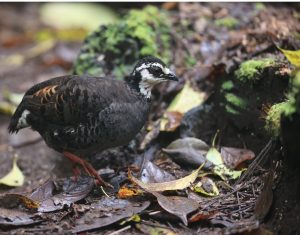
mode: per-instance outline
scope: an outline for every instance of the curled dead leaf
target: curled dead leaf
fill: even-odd
[[[162,191],[175,190],[180,190],[184,189],[188,187],[195,181],[198,176],[199,172],[202,169],[203,165],[203,163],[198,169],[194,171],[189,175],[180,179],[175,180],[167,182],[157,183],[144,183],[133,176],[132,176],[130,171],[129,173],[129,179],[134,183],[141,187],[143,189],[147,191],[154,192]]]
[[[188,224],[187,215],[192,212],[198,209],[199,208],[199,204],[195,201],[189,198],[182,197],[178,196],[165,196],[161,194],[156,192],[152,192],[152,193],[157,199],[160,206],[165,210],[170,213],[175,215],[181,219],[183,223],[187,226]]]
[[[149,161],[146,161],[143,168],[141,176],[141,181],[144,183],[157,183],[166,182],[170,181],[175,180],[175,177],[169,173],[157,166],[153,163]]]
[[[248,160],[251,160],[255,158],[255,155],[253,151],[246,149],[235,148],[229,147],[221,147],[221,156],[223,160],[225,165],[229,167],[230,169],[234,169],[242,163]]]
[[[204,163],[204,169],[208,169],[213,165],[208,161],[206,160],[205,156],[209,149],[209,146],[203,141],[199,139],[191,137],[186,137],[182,139],[177,139],[167,146],[167,148],[163,148],[162,151],[171,157],[176,163],[184,165],[198,166]]]

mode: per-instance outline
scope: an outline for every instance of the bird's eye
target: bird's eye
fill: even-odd
[[[151,67],[152,72],[156,74],[158,74],[162,73],[162,69],[161,68],[157,66],[152,66],[154,67]]]

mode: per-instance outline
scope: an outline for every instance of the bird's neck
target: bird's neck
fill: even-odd
[[[134,74],[131,74],[131,76],[128,82],[129,86],[135,90],[145,98],[150,100],[151,98],[151,92],[153,85],[146,82],[141,79],[141,75],[138,73]]]

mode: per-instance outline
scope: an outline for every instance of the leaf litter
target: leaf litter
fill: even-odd
[[[13,163],[12,168],[9,173],[0,179],[0,184],[4,184],[5,185],[14,187],[21,186],[24,184],[24,178],[25,178],[22,172],[18,166],[17,163],[17,156],[15,155],[13,159]]]
[[[105,195],[87,179],[80,181],[79,185],[68,179],[63,179],[67,184],[58,186],[56,181],[47,181],[30,194],[22,194],[10,191],[5,195],[20,208],[3,208],[4,199],[1,195],[1,210],[8,218],[2,217],[0,221],[8,221],[9,226],[38,223],[43,220],[45,224],[37,228],[41,231],[54,231],[50,224],[68,224],[65,232],[81,232],[99,229],[127,218],[126,223],[131,223],[135,228],[146,226],[149,216],[154,209],[168,212],[177,216],[186,225],[192,222],[199,232],[207,232],[209,229],[229,234],[256,229],[259,224],[253,216],[256,202],[265,184],[264,189],[267,193],[262,193],[263,201],[270,197],[271,188],[268,180],[264,181],[260,176],[265,172],[258,163],[263,157],[273,154],[269,148],[254,159],[254,152],[260,151],[264,142],[252,151],[248,149],[241,149],[242,144],[232,141],[238,134],[225,135],[221,142],[225,142],[224,146],[233,147],[220,147],[220,151],[214,146],[210,147],[204,142],[209,142],[214,131],[219,127],[206,124],[210,130],[202,128],[200,134],[194,129],[196,140],[178,138],[177,132],[180,127],[183,115],[193,108],[199,108],[205,100],[197,99],[196,103],[187,105],[165,96],[161,106],[157,105],[150,119],[152,123],[158,120],[163,114],[168,122],[160,124],[170,133],[163,133],[156,128],[144,143],[140,150],[134,147],[122,148],[125,154],[119,154],[123,159],[130,154],[139,155],[141,149],[145,149],[153,144],[159,143],[159,147],[155,152],[155,158],[153,162],[148,162],[145,168],[144,183],[133,176],[143,189],[144,184],[163,184],[161,193],[150,190],[150,194],[155,196],[156,200],[149,198],[149,194],[132,193],[125,199],[115,199],[113,193],[109,192]],[[174,57],[176,68],[184,83],[184,87],[188,86],[188,80],[192,80],[194,88],[189,85],[199,96],[207,92],[222,75],[232,73],[240,63],[245,60],[272,50],[273,44],[269,37],[274,40],[274,35],[288,35],[290,29],[297,26],[290,16],[284,21],[277,20],[271,6],[264,10],[256,10],[249,4],[245,6],[251,14],[245,14],[245,19],[241,18],[239,4],[236,10],[228,5],[216,4],[216,5],[193,3],[179,3],[171,8],[180,13],[180,17],[172,16],[176,26],[181,30],[188,28],[195,29],[195,33],[186,32],[185,37],[178,42],[174,53]],[[23,57],[8,57],[16,60],[11,63],[21,67],[28,57],[33,61],[43,53],[53,50],[53,44],[40,50],[33,50],[33,57],[27,54]],[[239,21],[233,29],[224,27],[216,29],[214,25],[217,20],[227,19],[231,16]],[[192,189],[200,185],[208,194],[215,186],[219,191],[213,195],[207,195],[203,192],[195,193]],[[253,159],[251,166],[240,178],[235,173]],[[189,177],[175,187],[167,186],[168,182],[176,181],[172,177],[180,180],[185,176]],[[129,180],[121,183],[120,188],[137,189]],[[177,224],[163,220],[158,220],[166,227],[178,229]],[[132,145],[143,143],[144,139],[141,134]],[[221,178],[214,176],[212,168],[220,166],[218,174]],[[265,207],[258,218],[263,217],[269,211],[269,206]],[[175,108],[177,103],[180,107],[167,112],[167,107],[171,107],[172,101]],[[130,220],[136,214],[140,214],[141,221]],[[208,72],[199,74],[203,69],[203,65],[209,67]],[[176,95],[178,88],[173,87],[173,91],[165,92]],[[197,224],[203,220],[208,220],[210,225]],[[259,23],[249,21],[253,17],[260,19]],[[160,224],[155,222],[152,227],[157,231]],[[190,91],[179,99],[187,99]],[[185,54],[194,56],[196,58],[186,58]],[[40,208],[46,212],[35,213]],[[116,167],[116,174],[123,171]],[[221,113],[209,113],[213,116],[217,116]],[[180,165],[173,167],[173,161]],[[48,64],[52,69],[56,64]],[[185,67],[187,60],[190,67]],[[267,34],[265,26],[269,25]],[[185,202],[188,207],[182,208]],[[16,214],[9,215],[13,210]],[[252,142],[249,138],[245,142]],[[162,154],[157,150],[162,149]],[[164,160],[167,154],[168,160]],[[203,168],[198,168],[203,164]],[[155,207],[159,204],[160,208]]]

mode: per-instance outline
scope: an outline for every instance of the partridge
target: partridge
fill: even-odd
[[[17,132],[23,128],[30,127],[39,133],[49,147],[61,153],[75,163],[81,165],[88,174],[95,177],[99,183],[105,184],[96,171],[88,162],[81,157],[89,156],[106,149],[127,144],[132,140],[141,129],[145,123],[149,113],[151,102],[151,90],[154,85],[166,81],[176,81],[178,80],[174,73],[159,59],[151,56],[148,56],[138,61],[132,72],[126,81],[117,80],[106,77],[97,77],[70,75],[53,78],[35,85],[27,91],[12,117],[8,128],[10,133]]]

